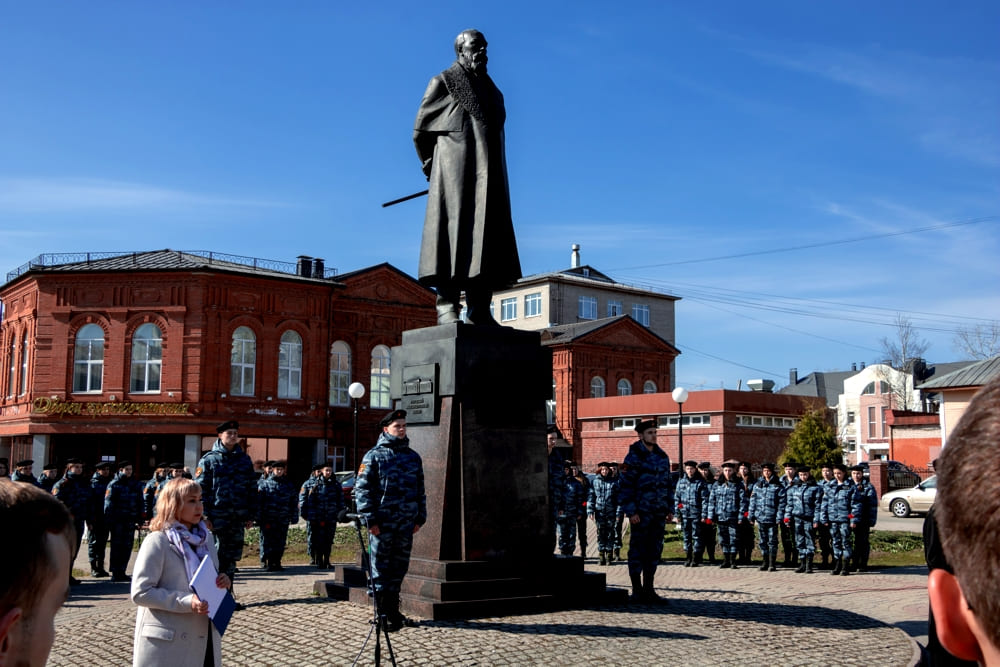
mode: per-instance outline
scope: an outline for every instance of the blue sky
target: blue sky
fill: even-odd
[[[929,361],[958,360],[952,341],[956,328],[1000,317],[1000,6],[994,2],[789,2],[483,3],[201,2],[0,2],[0,268],[5,273],[41,253],[161,249],[210,250],[287,261],[308,253],[345,272],[385,261],[414,274],[423,216],[422,200],[382,210],[379,203],[426,187],[410,138],[415,112],[428,79],[453,61],[453,37],[467,26],[482,29],[490,43],[490,73],[506,96],[508,164],[519,249],[525,274],[566,268],[572,243],[581,243],[583,261],[627,283],[649,286],[682,297],[677,309],[678,383],[691,388],[736,388],[738,381],[767,376],[784,386],[789,371],[835,370],[882,358],[879,339],[893,335],[896,312],[906,314],[929,343]]]

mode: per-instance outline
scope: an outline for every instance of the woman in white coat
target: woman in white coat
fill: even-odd
[[[218,568],[218,558],[213,538],[202,521],[203,509],[200,485],[190,479],[178,478],[169,482],[159,494],[156,505],[156,515],[150,523],[151,532],[142,542],[132,574],[131,598],[138,607],[134,638],[133,666],[145,667],[221,666],[221,638],[208,616],[208,603],[201,601],[188,584],[204,556],[209,556]],[[226,574],[220,574],[216,582],[219,588],[229,588],[230,582]]]

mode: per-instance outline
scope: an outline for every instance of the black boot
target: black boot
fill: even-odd
[[[686,560],[684,564],[685,567],[691,567],[693,563],[693,551],[689,548],[686,552]]]
[[[800,561],[796,570],[794,571],[797,573],[805,573],[806,569],[806,556],[803,556]]]
[[[799,565],[799,561],[798,554],[797,552],[792,552],[790,566],[795,566]]]
[[[729,567],[734,570],[737,569],[737,561],[738,559],[737,554],[733,553],[734,554],[730,554],[730,562]]]
[[[692,563],[692,567],[696,567],[702,564],[703,560],[703,548],[695,551],[694,559]]]
[[[806,568],[805,573],[811,574],[814,572],[813,567],[814,554],[808,554],[806,557]]]
[[[621,560],[620,551],[620,549],[616,548],[613,553],[613,561],[617,561]]]
[[[766,553],[762,555],[762,564],[759,569],[759,571],[767,571],[769,566],[769,557]]]
[[[730,567],[730,555],[728,554],[723,554],[723,560],[721,566],[720,564],[720,569],[725,569]]]
[[[768,571],[772,572],[776,571],[776,558],[777,558],[776,554],[770,554],[768,561],[769,565],[768,566]]]
[[[654,585],[654,578],[652,573],[646,572],[643,577],[644,580],[642,594],[644,601],[651,604],[659,604],[665,601],[655,592]]]
[[[641,574],[632,574],[630,577],[632,588],[631,602],[644,602],[643,589],[641,577]]]
[[[835,558],[833,563],[834,567],[831,573],[833,575],[839,575],[843,567],[843,559]]]
[[[840,573],[841,576],[846,576],[850,574],[851,568],[851,558],[842,559],[842,567]]]

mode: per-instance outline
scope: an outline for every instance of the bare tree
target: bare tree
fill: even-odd
[[[891,377],[882,378],[889,383],[897,405],[901,409],[906,410],[910,409],[912,391],[907,385],[907,378],[911,376],[914,386],[919,379],[912,376],[915,369],[912,361],[923,357],[929,347],[929,343],[923,339],[908,317],[901,313],[897,313],[895,319],[895,337],[882,337],[881,345],[885,357],[893,368],[904,373],[902,380],[893,382]]]
[[[957,333],[953,341],[954,348],[967,357],[973,359],[984,360],[1000,354],[1000,322],[994,320],[988,324],[982,323],[960,329]]]

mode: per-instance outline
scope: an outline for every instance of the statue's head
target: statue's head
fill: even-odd
[[[458,61],[464,67],[478,73],[481,72],[485,73],[488,60],[487,53],[487,41],[480,31],[472,29],[468,29],[459,34],[455,41],[455,49]]]

